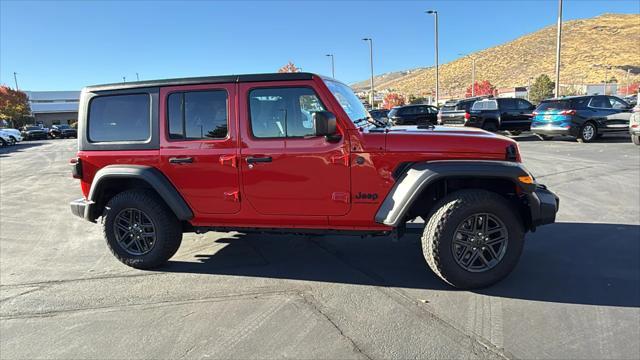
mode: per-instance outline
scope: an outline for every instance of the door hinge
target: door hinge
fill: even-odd
[[[341,163],[346,166],[349,166],[350,158],[350,154],[344,154],[340,155],[336,155],[331,157],[331,162],[334,164]]]
[[[237,166],[237,162],[236,158],[237,158],[235,154],[231,155],[224,155],[220,156],[219,161],[221,165],[226,165],[224,164],[228,163],[233,167],[235,168]]]
[[[224,198],[226,201],[239,202],[240,200],[240,198],[239,191],[233,191],[229,192],[224,192]]]
[[[350,193],[346,192],[334,192],[332,195],[332,200],[338,202],[349,203],[350,199]]]

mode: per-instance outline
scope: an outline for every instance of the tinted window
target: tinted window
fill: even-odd
[[[552,101],[544,101],[537,107],[536,111],[558,110],[562,110],[571,109],[571,102],[568,100],[554,100]]]
[[[227,95],[226,91],[220,90],[214,91],[199,91],[175,93],[170,94],[168,100],[168,109],[169,137],[172,139],[183,139],[187,140],[223,138],[227,137]]]
[[[325,110],[320,100],[312,89],[300,87],[301,88],[271,88],[251,90],[249,98],[252,131],[254,136],[260,138],[273,138],[314,136],[315,132],[312,119],[313,112]]]
[[[572,107],[575,109],[584,109],[587,105],[589,102],[590,98],[586,97],[582,98],[572,99]]]
[[[611,103],[610,103],[608,98],[604,96],[596,96],[592,98],[590,103],[589,104],[590,107],[601,108],[611,108]]]
[[[402,115],[414,115],[418,112],[417,111],[416,107],[405,107],[407,108],[402,108],[399,110],[399,114]]]
[[[516,110],[518,107],[516,102],[515,99],[501,99],[497,101],[499,101],[499,104],[502,110]]]
[[[472,109],[473,110],[494,110],[498,109],[496,100],[480,100],[482,101],[477,101],[473,104]]]
[[[150,99],[148,94],[133,94],[129,95],[124,95],[102,96],[92,98],[90,103],[88,123],[89,135],[89,140],[94,142],[125,141],[143,141],[150,138]]]
[[[532,108],[532,104],[527,101],[521,99],[517,99],[517,104],[518,110],[528,110]]]
[[[620,99],[619,99],[615,97],[609,97],[609,100],[612,107],[614,109],[620,110],[629,108],[628,104],[627,104]]]

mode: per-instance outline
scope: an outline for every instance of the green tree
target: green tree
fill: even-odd
[[[529,95],[530,101],[534,103],[538,103],[543,100],[552,97],[554,92],[555,84],[546,74],[543,74],[537,77],[529,90]]]
[[[18,90],[14,90],[4,85],[0,85],[0,120],[5,120],[15,127],[23,125],[25,121],[27,121],[31,112],[26,93]]]

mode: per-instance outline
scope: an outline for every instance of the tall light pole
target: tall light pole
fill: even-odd
[[[531,81],[533,78],[534,77],[529,77],[528,79],[527,96],[527,101],[530,101],[531,82]]]
[[[468,56],[472,61],[472,73],[471,92],[471,96],[474,97],[475,97],[475,82],[476,62],[476,57],[460,53],[457,55],[464,56]]]
[[[16,91],[19,91],[18,83],[17,78],[17,73],[15,72],[13,72],[14,78],[15,83]]]
[[[335,78],[335,70],[334,59],[334,55],[332,54],[327,54],[326,56],[331,58],[331,66],[332,78],[336,79]]]
[[[435,23],[434,21],[435,29],[435,68],[436,76],[435,97],[435,105],[438,106],[439,96],[439,80],[438,47],[438,12],[434,10],[429,10],[425,12],[428,14],[433,14],[435,17]]]
[[[373,57],[373,50],[372,39],[370,38],[363,38],[362,40],[369,43],[370,55],[370,66],[371,70],[370,89],[370,105],[373,109],[374,105],[374,78]]]
[[[625,84],[626,86],[625,91],[625,95],[630,95],[628,94],[630,86],[629,80],[630,70],[632,69],[627,69],[626,74]]]
[[[556,98],[560,96],[560,72],[561,44],[562,22],[562,0],[558,0],[558,7],[557,30],[557,39],[556,58],[555,79],[556,77],[555,90],[555,96]]]
[[[604,89],[603,95],[607,95],[607,91],[608,77],[608,71],[611,67],[606,65],[604,66],[605,72],[605,74],[603,86],[603,91]]]

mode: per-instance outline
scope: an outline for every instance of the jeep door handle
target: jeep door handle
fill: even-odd
[[[173,158],[169,158],[169,163],[176,164],[182,164],[189,163],[193,163],[193,158],[191,157],[171,157]]]
[[[248,157],[247,156],[246,161],[248,164],[261,163],[268,163],[272,162],[272,157]]]

